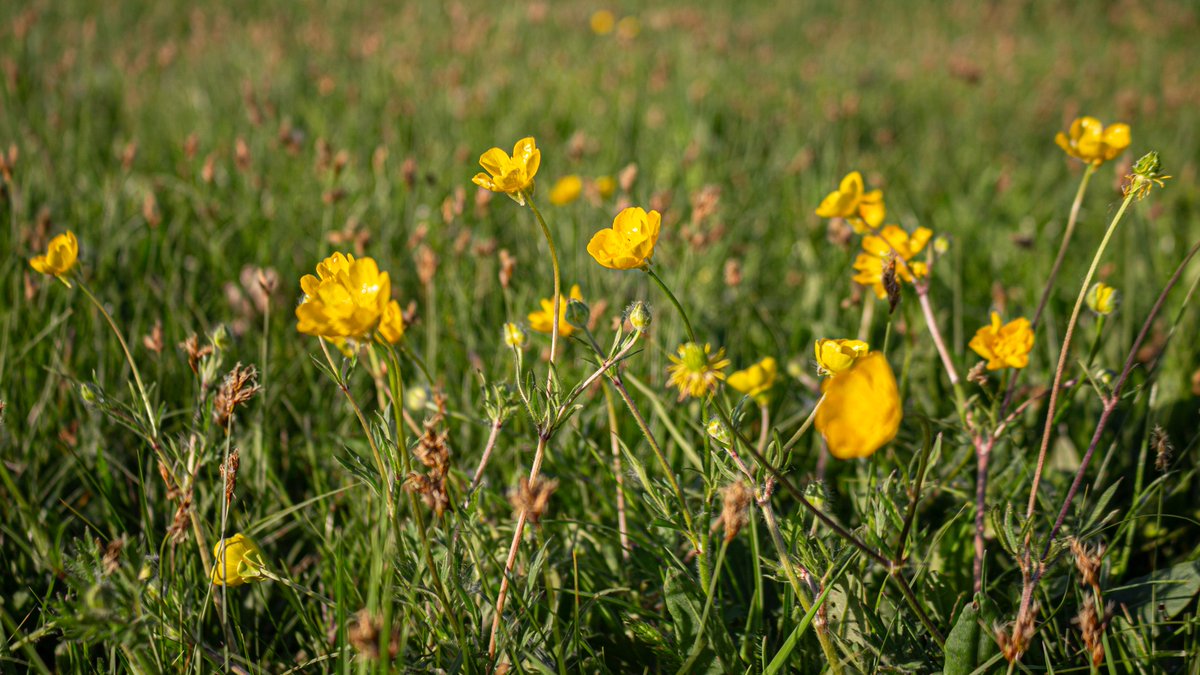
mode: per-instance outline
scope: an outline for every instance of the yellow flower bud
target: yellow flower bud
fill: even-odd
[[[819,373],[823,375],[836,375],[852,367],[857,360],[868,353],[869,347],[867,343],[859,340],[849,339],[822,339],[816,341],[814,348]]]
[[[1094,312],[1099,315],[1107,315],[1112,313],[1119,302],[1119,294],[1116,289],[1101,282],[1096,282],[1089,290],[1086,296],[1086,302],[1088,307]]]
[[[504,343],[511,348],[519,349],[524,346],[526,338],[525,332],[517,324],[509,322],[503,325]]]

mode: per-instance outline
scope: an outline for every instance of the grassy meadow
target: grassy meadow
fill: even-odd
[[[1200,241],[1200,8],[1183,0],[1052,3],[908,2],[685,3],[474,2],[235,2],[20,0],[0,5],[0,672],[860,673],[1200,673],[1200,481],[1195,468],[1200,410],[1196,243]],[[300,332],[298,312],[332,310],[335,296],[302,291],[301,278],[339,251],[387,271],[395,307],[341,318],[362,329],[346,343]],[[587,248],[629,206],[662,214],[648,271],[605,269]],[[884,195],[887,224],[929,240],[911,251],[848,218],[815,214],[850,171]],[[473,184],[484,152],[532,136],[541,156],[527,204]],[[1094,165],[1068,155],[1054,141],[1083,115],[1129,124],[1131,143]],[[971,343],[993,314],[1037,323],[1002,340],[1009,361],[990,370]],[[78,260],[57,279],[30,265],[68,230],[78,238]],[[832,376],[814,341],[857,337],[872,351]],[[558,268],[566,317],[555,337],[536,331],[543,299],[550,312]],[[886,299],[854,280],[856,263],[874,267]],[[1118,290],[1115,308],[1086,292],[1099,281]],[[316,314],[317,335],[340,337],[329,314]],[[574,284],[586,305],[565,302]]]

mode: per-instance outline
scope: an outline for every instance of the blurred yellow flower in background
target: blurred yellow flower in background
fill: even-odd
[[[1102,282],[1096,282],[1089,290],[1085,299],[1088,307],[1097,314],[1102,316],[1106,316],[1110,314],[1115,310],[1120,298],[1119,292],[1114,288]]]
[[[861,233],[878,227],[883,222],[886,212],[882,190],[864,191],[864,181],[859,171],[853,171],[843,178],[839,188],[826,196],[816,210],[816,215],[825,218],[844,218],[850,221],[856,232]]]
[[[667,355],[673,365],[668,367],[669,377],[668,386],[676,387],[679,391],[678,400],[682,401],[689,396],[698,398],[715,389],[718,382],[726,378],[722,371],[731,363],[724,356],[724,348],[720,349],[713,355],[711,345],[706,344],[702,347],[692,341],[679,346],[676,355]]]
[[[541,309],[531,313],[527,316],[530,327],[535,331],[546,334],[551,334],[553,330],[553,313],[554,298],[540,300]],[[558,332],[561,337],[568,337],[576,330],[565,319],[569,299],[581,301],[583,300],[579,284],[571,286],[568,299],[560,296],[558,323]]]
[[[630,40],[634,38],[640,33],[641,25],[639,19],[633,16],[626,16],[619,20],[616,27],[618,36],[625,40]]]
[[[1068,133],[1058,132],[1055,138],[1056,144],[1071,156],[1092,164],[1098,165],[1113,159],[1126,149],[1131,142],[1130,127],[1123,123],[1116,123],[1106,127],[1096,118],[1086,116],[1075,119],[1069,127]]]
[[[534,137],[526,137],[516,143],[511,156],[498,147],[492,148],[481,155],[479,162],[486,172],[477,173],[473,179],[474,183],[490,191],[506,193],[523,206],[525,202],[524,195],[533,193],[534,187],[534,178],[540,165],[540,150],[536,148]]]
[[[885,356],[879,352],[872,352],[860,358],[851,368],[823,382],[823,398],[817,410],[814,424],[825,440],[831,454],[839,459],[866,458],[895,437],[902,418],[902,406],[894,374]]]
[[[757,363],[745,369],[737,371],[729,375],[726,381],[730,387],[753,399],[761,405],[768,401],[770,391],[774,385],[778,372],[777,361],[772,357],[766,357]]]
[[[552,204],[560,206],[568,204],[578,199],[582,193],[583,187],[583,182],[579,175],[568,175],[559,179],[550,190],[549,199]]]
[[[886,290],[883,284],[883,271],[888,258],[894,254],[896,258],[896,279],[911,283],[916,278],[923,278],[929,272],[924,262],[910,262],[912,258],[921,252],[932,237],[932,231],[921,226],[910,235],[897,225],[886,225],[878,235],[868,235],[863,238],[862,245],[864,252],[857,256],[854,267],[857,273],[853,279],[857,283],[871,287],[878,298],[886,298]]]
[[[601,9],[594,12],[591,16],[589,22],[590,27],[593,32],[598,35],[604,35],[610,33],[614,28],[616,21],[614,13],[606,9]]]
[[[1028,320],[1022,317],[1003,325],[999,314],[992,311],[990,325],[980,328],[970,342],[968,346],[987,361],[987,370],[996,370],[1008,367],[1023,368],[1028,365],[1028,355],[1034,345],[1034,333]]]
[[[625,270],[645,267],[652,255],[659,235],[661,224],[661,216],[656,210],[647,212],[639,207],[630,207],[621,211],[614,220],[612,227],[597,232],[587,245],[587,251],[600,265],[612,269]]]
[[[267,578],[262,571],[264,566],[259,548],[251,539],[240,533],[217,542],[213,550],[214,566],[211,572],[212,584],[233,587],[239,586],[248,582],[261,581]]]
[[[36,256],[30,260],[31,267],[36,271],[43,274],[56,276],[69,287],[71,283],[64,276],[77,264],[78,254],[78,242],[75,234],[71,230],[53,237],[48,244],[46,254]]]
[[[814,348],[819,374],[832,376],[849,369],[862,356],[868,353],[869,347],[866,342],[853,339],[829,339],[823,338],[816,340]]]
[[[603,199],[608,199],[615,193],[617,185],[616,180],[610,176],[602,176],[595,179],[595,185],[598,195]]]
[[[295,311],[298,321],[297,330],[302,333],[332,339],[349,339],[362,340],[378,327],[389,311],[390,291],[390,278],[386,272],[380,272],[375,261],[367,256],[356,260],[353,255],[338,252],[318,264],[317,275],[305,275],[300,282],[305,295]],[[391,313],[384,337],[390,340],[403,332],[398,304]],[[397,333],[397,320],[401,324]]]

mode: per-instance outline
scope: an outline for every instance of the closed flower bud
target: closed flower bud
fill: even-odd
[[[508,346],[515,349],[519,349],[523,347],[525,343],[526,337],[525,333],[521,327],[514,323],[510,322],[503,325],[504,342]]]
[[[1089,290],[1086,296],[1086,301],[1088,308],[1099,315],[1105,316],[1113,312],[1120,300],[1120,295],[1118,291],[1112,287],[1102,282],[1096,282]]]
[[[577,329],[582,329],[586,327],[589,321],[590,315],[590,309],[588,305],[581,300],[575,299],[570,299],[567,304],[565,318],[568,324]]]
[[[89,384],[80,384],[80,393],[84,402],[88,404],[96,404],[100,397],[95,387]]]
[[[627,313],[627,318],[631,326],[639,333],[643,333],[648,329],[652,322],[652,315],[649,306],[645,303],[641,301],[636,301],[629,309]]]
[[[713,418],[706,424],[706,431],[711,438],[721,445],[726,446],[730,444],[730,436],[728,430],[719,418]]]

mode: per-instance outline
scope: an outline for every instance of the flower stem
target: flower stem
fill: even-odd
[[[780,452],[781,456],[797,444],[802,437],[814,422],[817,412],[824,400],[823,394],[813,408],[809,415],[793,435],[783,446]]]
[[[1026,512],[1026,519],[1031,518],[1036,506],[1037,492],[1053,430],[1060,385],[1064,376],[1074,332],[1087,292],[1104,253],[1117,227],[1128,207],[1135,197],[1135,191],[1130,191],[1112,220],[1085,276],[1067,327],[1060,353],[1050,396],[1042,440]]]
[[[542,215],[536,206],[531,194],[524,194],[525,199],[541,228],[549,250],[553,272],[553,318],[551,332],[551,348],[549,358],[549,372],[547,378],[547,387],[549,388],[554,379],[554,365],[556,357],[560,328],[561,287],[560,268],[556,249],[551,232]]]
[[[683,320],[690,342],[698,344],[695,332],[685,310],[677,298],[653,269],[648,264],[644,269],[649,276],[668,297],[675,307]]]
[[[122,333],[109,313],[98,300],[81,278],[77,278],[78,285],[88,298],[101,314],[109,325],[120,345],[130,367],[139,393],[142,399],[147,415],[147,421],[150,426],[151,435],[156,441],[158,436],[157,424],[149,397],[127,343]]]

